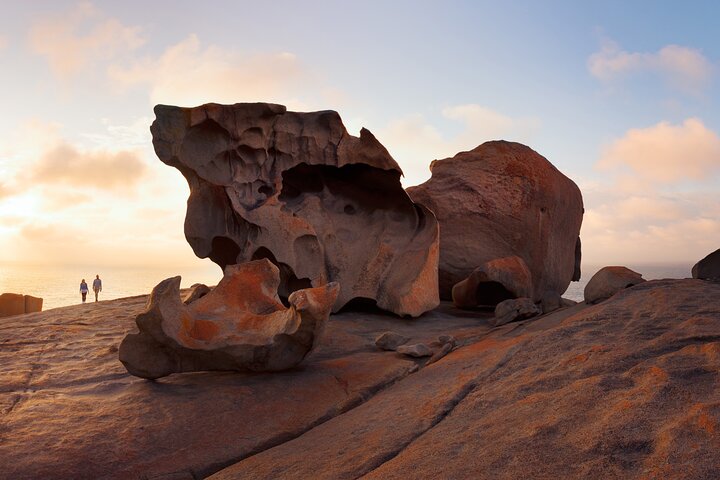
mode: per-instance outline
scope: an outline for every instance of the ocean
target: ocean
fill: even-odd
[[[177,268],[169,266],[164,268],[136,267],[55,267],[0,265],[0,293],[8,292],[26,294],[44,298],[43,310],[82,303],[79,288],[80,281],[84,278],[90,287],[97,273],[103,281],[103,290],[100,295],[100,300],[108,300],[150,293],[153,287],[164,279],[178,275],[182,276],[181,288],[186,288],[195,283],[202,283],[215,286],[222,276],[220,268],[208,260],[205,266]],[[685,278],[690,277],[691,264],[675,264],[655,265],[629,264],[625,266],[642,274],[646,280],[665,278]],[[603,265],[583,265],[581,281],[571,283],[564,297],[577,301],[582,301],[585,286],[594,273],[600,269]],[[93,291],[88,294],[88,301],[94,301]]]
[[[99,296],[99,300],[108,300],[138,295],[147,294],[162,280],[179,275],[182,277],[181,287],[186,288],[195,283],[203,283],[207,285],[216,285],[222,276],[221,268],[208,260],[206,266],[177,268],[171,266],[159,268],[155,267],[64,267],[24,266],[0,264],[0,293],[10,292],[30,295],[43,298],[43,310],[82,303],[79,288],[81,280],[85,279],[90,289],[87,301],[94,301],[94,294],[92,290],[92,281],[98,273],[103,283],[103,289]]]

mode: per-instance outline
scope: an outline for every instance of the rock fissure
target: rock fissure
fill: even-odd
[[[385,464],[391,461],[399,455],[416,441],[439,424],[452,413],[463,400],[476,388],[477,384],[474,380],[465,385],[444,405],[442,409],[433,419],[427,428],[419,432],[409,441],[404,444],[399,448],[385,455],[379,459],[374,464],[370,466],[370,469],[355,478],[360,479],[365,477]]]
[[[356,408],[371,400],[375,396],[411,375],[419,371],[418,363],[415,364],[396,377],[358,392],[354,397],[350,397],[347,387],[343,385],[343,381],[334,376],[335,380],[343,388],[350,399],[339,408],[335,408],[327,412],[321,417],[302,428],[292,432],[285,432],[266,441],[242,455],[216,463],[205,468],[197,469],[196,473],[202,478],[208,477],[228,467],[251,457],[300,437],[308,432],[325,423],[350,412]]]

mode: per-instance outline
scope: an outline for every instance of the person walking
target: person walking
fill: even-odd
[[[94,279],[93,284],[93,289],[95,296],[95,300],[97,303],[98,299],[98,293],[102,291],[102,282],[98,275],[96,275],[96,279]]]
[[[82,298],[82,302],[85,303],[86,301],[86,297],[89,290],[86,282],[83,278],[80,284],[80,291]]]

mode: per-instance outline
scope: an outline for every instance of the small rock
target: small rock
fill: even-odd
[[[455,338],[451,335],[442,335],[438,337],[438,341],[440,345],[449,344],[451,344],[453,348],[455,347],[457,343]]]
[[[495,311],[494,326],[499,326],[517,320],[526,319],[537,315],[541,313],[539,308],[534,304],[530,298],[507,299],[497,305]]]
[[[431,358],[428,360],[427,365],[434,363],[442,358],[454,349],[454,344],[449,342],[444,344],[440,350],[433,354]]]
[[[468,277],[454,285],[452,289],[452,298],[456,307],[472,309],[478,306],[494,306],[505,299],[512,298],[527,297],[532,295],[533,290],[532,277],[530,271],[521,257],[514,256],[490,260],[474,270]]]
[[[597,303],[607,299],[624,289],[646,281],[642,275],[623,266],[606,266],[597,272],[589,281],[584,290],[584,298],[586,303],[591,304]]]
[[[720,280],[720,248],[705,257],[692,267],[692,277],[696,279],[713,280]]]
[[[390,331],[385,332],[376,338],[375,345],[379,348],[383,350],[391,351],[395,351],[400,345],[407,343],[410,339],[397,333]]]
[[[397,352],[405,355],[418,358],[425,357],[429,357],[433,355],[432,351],[426,344],[420,343],[419,344],[407,345],[402,345],[397,348]]]

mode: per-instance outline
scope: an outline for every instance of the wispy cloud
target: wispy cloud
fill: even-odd
[[[615,42],[607,40],[602,43],[601,50],[589,56],[587,64],[590,73],[597,78],[606,82],[614,81],[631,75],[643,72],[651,72],[661,76],[673,87],[688,92],[697,93],[703,90],[708,84],[712,76],[714,68],[712,64],[699,50],[688,47],[675,45],[668,45],[655,52],[629,52],[623,49]]]
[[[158,57],[147,57],[136,61],[130,65],[114,64],[108,70],[109,77],[117,89],[125,89],[137,86],[148,88],[151,102],[191,106],[209,102],[232,103],[247,101],[271,101],[285,104],[292,108],[303,107],[295,96],[310,84],[310,75],[301,67],[295,55],[286,52],[251,55],[213,45],[203,45],[198,37],[194,33],[182,41],[169,47]]]
[[[84,2],[69,11],[42,17],[35,21],[30,30],[29,37],[30,47],[33,52],[46,58],[53,73],[60,78],[68,78],[90,68],[118,57],[122,57],[142,46],[145,42],[139,27],[123,25],[119,20],[107,16],[89,2]]]
[[[662,122],[647,128],[630,129],[625,135],[606,147],[597,165],[601,170],[630,170],[635,176],[657,182],[670,183],[686,180],[704,180],[720,172],[720,137],[714,132],[706,127],[700,119],[689,118],[679,125],[673,125],[667,122]]]
[[[611,263],[696,261],[717,247],[717,240],[720,236],[720,192],[717,187],[720,170],[720,137],[697,119],[691,118],[679,125],[662,122],[647,128],[631,129],[604,149],[597,164],[599,169],[610,176],[604,181],[579,182],[585,201],[586,211],[581,232],[586,259],[590,263],[602,261]]]
[[[62,142],[44,153],[37,163],[31,166],[29,173],[30,181],[34,183],[64,184],[82,188],[95,187],[93,188],[129,191],[141,177],[144,171],[145,167],[138,153],[134,151],[124,150],[114,152],[105,150],[83,151],[66,142]]]

